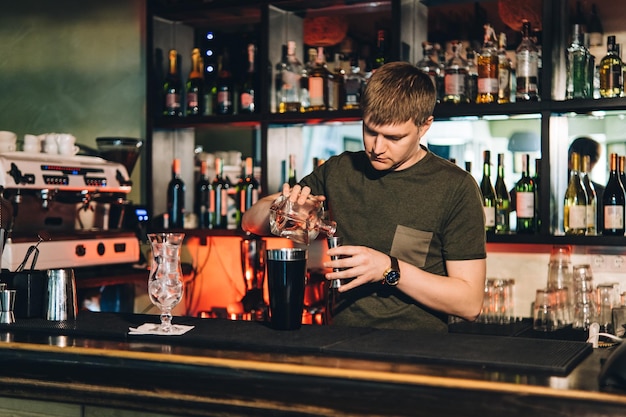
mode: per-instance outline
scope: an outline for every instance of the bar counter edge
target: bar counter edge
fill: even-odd
[[[110,337],[82,337],[40,332],[0,330],[0,397],[36,400],[101,407],[139,413],[146,412],[178,416],[341,416],[345,415],[444,416],[572,416],[623,416],[626,409],[626,395],[622,392],[603,392],[598,388],[597,379],[602,361],[611,353],[610,349],[596,349],[564,377],[531,372],[500,371],[467,366],[415,363],[408,361],[367,359],[287,351],[246,349],[235,345],[233,349],[182,346],[165,337],[160,341],[137,338],[123,340]]]

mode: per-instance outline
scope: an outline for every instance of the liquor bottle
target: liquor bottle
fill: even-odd
[[[439,92],[438,84],[441,71],[441,67],[437,61],[437,57],[436,52],[432,43],[424,41],[422,45],[423,56],[421,60],[416,63],[416,67],[429,76],[431,80]],[[441,100],[441,98],[438,94],[438,100]]]
[[[164,100],[165,100],[163,114],[165,116],[182,116],[183,109],[181,100],[182,96],[182,86],[179,68],[177,51],[174,49],[169,50],[169,69],[163,84]]]
[[[586,222],[587,226],[586,235],[596,235],[598,231],[597,219],[598,217],[598,203],[595,188],[589,176],[591,163],[589,155],[584,155],[582,159],[581,179],[587,195],[587,201]]]
[[[522,40],[516,50],[516,101],[539,101],[538,82],[538,51],[537,47],[530,37],[531,31],[531,23],[527,20],[523,20],[522,27]]]
[[[472,170],[472,161],[465,161],[464,166],[465,164],[465,171],[471,174]]]
[[[534,183],[535,189],[535,226],[537,231],[539,231],[541,227],[541,158],[535,158],[535,172],[532,178]]]
[[[341,65],[341,53],[334,53],[333,70],[329,71],[328,80],[328,95],[329,99],[328,104],[328,110],[339,110],[343,108],[345,96],[345,78],[346,74]]]
[[[254,175],[254,166],[252,157],[247,157],[245,161],[243,174],[238,183],[236,188],[237,194],[237,225],[240,225],[242,215],[255,203],[258,201],[259,193],[259,184]]]
[[[482,196],[483,206],[485,217],[485,230],[490,233],[495,232],[496,228],[496,194],[490,178],[491,171],[490,156],[490,151],[486,150],[483,153],[483,174],[480,185],[480,188]]]
[[[592,4],[591,9],[591,15],[588,22],[587,29],[589,44],[589,46],[601,46],[604,34],[603,27],[600,17],[599,17],[596,4]]]
[[[167,213],[169,217],[169,225],[173,228],[183,228],[184,222],[184,214],[185,210],[184,206],[185,200],[185,185],[181,177],[180,159],[177,158],[173,160],[172,169],[172,176],[167,188]]]
[[[201,161],[200,175],[196,183],[194,196],[195,198],[194,211],[198,220],[198,228],[205,229],[212,228],[212,220],[210,214],[214,213],[214,210],[210,210],[211,198],[210,194],[211,188],[211,184],[208,175],[208,165],[206,160]]]
[[[277,103],[279,113],[294,112],[299,112],[301,105],[301,80],[303,68],[302,64],[298,59],[296,55],[296,41],[288,41],[286,49],[281,62],[277,68]]]
[[[479,95],[479,79],[478,68],[476,63],[475,52],[471,48],[467,48],[466,52],[467,60],[467,68],[466,87],[465,89],[467,98],[469,102],[476,102],[476,100]]]
[[[215,211],[212,215],[213,219],[213,229],[226,229],[228,226],[228,191],[230,187],[230,183],[223,175],[223,160],[220,158],[215,158],[215,169],[216,175],[212,182],[210,197],[211,199],[210,206]]]
[[[617,52],[616,37],[612,35],[607,37],[607,55],[601,59],[599,66],[600,90],[600,96],[603,98],[612,98],[620,96],[623,88],[623,64]]]
[[[624,210],[626,203],[624,188],[619,178],[618,167],[618,155],[612,152],[609,157],[609,164],[610,174],[603,195],[603,202],[602,200],[604,218],[602,228],[602,235],[614,235],[623,236],[625,231],[624,224]]]
[[[308,80],[309,102],[309,107],[305,110],[310,111],[322,111],[328,109],[328,100],[329,102],[328,92],[329,72],[326,66],[324,51],[323,47],[317,47],[317,53],[313,67],[307,71]]]
[[[498,48],[497,52],[498,58],[498,103],[509,103],[511,99],[511,86],[512,66],[511,62],[506,53],[507,40],[506,35],[503,31],[499,36],[498,41]]]
[[[572,41],[570,45],[567,49],[566,58],[566,99],[574,99],[591,98],[591,78],[588,72],[590,69],[590,54],[584,43],[584,35],[579,25],[575,24],[572,29]]]
[[[290,154],[289,156],[288,175],[288,179],[287,181],[290,187],[294,187],[297,183],[296,172],[296,158],[295,154]]]
[[[300,92],[300,112],[307,112],[311,106],[309,89],[309,75],[313,70],[315,66],[315,62],[317,58],[317,48],[308,48],[308,58],[303,68],[300,83],[301,87]]]
[[[498,54],[495,42],[497,41],[495,32],[490,24],[484,24],[484,41],[481,49],[477,57],[478,79],[478,94],[474,101],[480,104],[497,102],[498,93]],[[470,100],[473,97],[469,96]]]
[[[199,48],[193,48],[192,53],[192,64],[186,85],[186,116],[193,116],[202,115],[204,112],[204,72],[200,50]]]
[[[350,72],[346,74],[345,83],[345,102],[343,106],[343,110],[360,109],[361,96],[366,83],[365,79],[358,62],[358,60],[355,55],[350,61]]]
[[[443,103],[451,103],[455,104],[468,102],[465,90],[467,74],[467,61],[460,56],[460,48],[462,47],[462,43],[458,41],[452,41],[452,47],[453,57],[445,64],[444,91],[445,94],[443,98]]]
[[[222,115],[229,115],[234,113],[234,83],[230,65],[229,51],[225,49],[223,54],[218,59],[218,70],[216,84],[216,95],[215,114]]]
[[[522,158],[522,176],[515,186],[516,202],[517,233],[535,233],[537,229],[535,208],[536,202],[536,190],[535,183],[529,174],[529,155],[525,154]]]
[[[257,96],[254,94],[259,92],[259,75],[256,66],[256,62],[255,58],[256,54],[256,45],[253,43],[248,43],[246,50],[247,52],[247,66],[243,82],[239,94],[239,110],[243,113],[253,113],[258,111],[255,101]]]
[[[622,155],[618,155],[617,158],[617,172],[619,176],[619,179],[622,184],[622,188],[623,186],[625,191],[626,191],[626,172],[624,172],[624,167],[626,164],[626,156]]]
[[[588,197],[581,179],[580,171],[581,167],[580,155],[576,152],[572,152],[571,157],[571,161],[569,180],[564,199],[564,231],[566,235],[582,235],[586,234],[587,226],[587,207]]]
[[[496,233],[501,234],[506,234],[510,232],[510,221],[509,217],[510,211],[510,194],[504,180],[504,154],[498,153],[498,159],[497,174],[495,187],[496,203]]]
[[[386,63],[388,59],[387,57],[386,36],[386,30],[380,28],[377,32],[377,40],[373,63],[372,71],[374,71]]]

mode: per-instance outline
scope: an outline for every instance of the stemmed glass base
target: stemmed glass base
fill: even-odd
[[[157,331],[163,333],[170,333],[179,329],[174,325],[172,325],[172,318],[171,309],[161,309],[160,319],[161,323],[153,328],[152,331]]]

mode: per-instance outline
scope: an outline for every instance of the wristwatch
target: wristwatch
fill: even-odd
[[[390,268],[385,271],[383,275],[383,283],[392,286],[396,286],[400,279],[400,272],[398,260],[396,257],[390,256],[391,264]]]

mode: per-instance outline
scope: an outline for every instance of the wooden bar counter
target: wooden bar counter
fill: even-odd
[[[14,324],[0,324],[0,410],[5,399],[39,400],[81,406],[82,415],[105,415],[84,412],[92,407],[114,411],[119,415],[255,416],[353,416],[357,415],[432,416],[626,416],[626,392],[600,390],[598,380],[602,360],[610,355],[611,348],[593,349],[583,342],[561,342],[518,337],[457,334],[437,335],[398,331],[309,325],[295,331],[275,331],[264,323],[175,317],[174,323],[194,325],[194,329],[181,336],[129,335],[127,329],[148,322],[158,322],[157,316],[80,312],[77,322],[47,322],[41,319],[18,319]],[[546,348],[546,357],[559,357],[562,348],[572,359],[564,368],[542,369],[542,359],[532,352]],[[524,358],[529,352],[531,365],[504,360],[509,356]],[[558,352],[548,353],[555,346]]]

